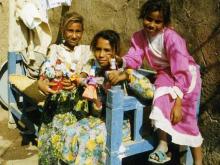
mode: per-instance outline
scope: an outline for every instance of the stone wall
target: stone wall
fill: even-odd
[[[205,0],[201,1],[187,0],[170,0],[172,7],[172,26],[181,34],[186,38],[190,52],[197,62],[201,67],[203,83],[203,88],[201,98],[201,107],[199,119],[199,123],[204,140],[203,148],[205,157],[204,164],[219,164],[220,160],[220,133],[220,76],[219,72],[220,68],[220,18],[220,0]],[[123,48],[122,53],[127,50],[129,43],[129,39],[132,33],[141,28],[141,23],[137,20],[139,8],[146,0],[73,0],[70,9],[81,13],[85,19],[85,31],[82,42],[88,44],[95,33],[100,30],[108,28],[116,30],[120,33],[122,40],[122,44]],[[7,0],[0,0],[0,24],[1,22],[0,31],[1,36],[0,39],[0,62],[4,61],[6,57],[7,47]],[[61,12],[61,7],[49,10],[49,16],[53,34],[53,42],[55,42],[57,37]]]

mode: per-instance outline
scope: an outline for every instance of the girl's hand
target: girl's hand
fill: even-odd
[[[68,79],[63,79],[61,83],[62,83],[64,91],[65,90],[71,90],[76,88],[76,84],[70,80]]]
[[[182,101],[178,96],[171,111],[170,118],[172,124],[174,125],[181,121],[182,119],[182,108],[181,110],[182,106]]]
[[[108,75],[108,79],[112,85],[115,85],[120,82],[128,79],[127,73],[125,72],[123,72],[115,70],[113,71],[109,71]]]
[[[102,113],[102,103],[100,99],[96,99],[98,100],[93,100],[93,106],[91,107],[93,107],[91,112],[93,113],[91,114],[97,117],[101,117]]]
[[[40,78],[37,83],[38,83],[38,87],[40,91],[41,91],[45,94],[47,95],[50,94],[54,94],[58,92],[53,90],[50,88],[55,85],[57,85],[51,82],[50,83],[48,79],[46,79]]]
[[[96,98],[98,99],[94,99],[93,102],[98,109],[100,109],[102,107],[102,103],[100,99],[101,98]]]

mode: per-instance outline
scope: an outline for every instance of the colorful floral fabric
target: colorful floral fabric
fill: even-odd
[[[61,161],[67,164],[78,165],[105,165],[106,156],[105,152],[106,138],[105,112],[105,104],[106,95],[105,91],[102,86],[99,86],[98,95],[102,100],[103,104],[103,108],[102,115],[98,115],[98,117],[91,115],[93,107],[91,103],[84,99],[82,97],[83,88],[79,88],[71,92],[63,91],[59,94],[50,96],[47,101],[45,107],[45,111],[43,117],[43,123],[39,132],[38,146],[39,148],[39,164],[46,165],[56,165]],[[126,114],[123,124],[123,141],[130,139],[130,131],[131,133],[129,116]]]
[[[129,76],[129,83],[128,85],[130,90],[134,92],[134,94],[142,99],[147,100],[152,99],[154,94],[154,86],[147,77],[144,76],[136,71],[131,69],[127,69],[127,72]]]
[[[56,109],[52,109],[55,111],[53,115],[46,111],[51,108],[50,107],[45,111],[43,118],[43,123],[39,132],[38,146],[39,148],[39,164],[45,165],[58,164],[59,160],[61,160],[66,163],[75,165],[80,164],[105,164],[105,153],[106,131],[105,122],[103,117],[99,118],[89,115],[88,106],[88,102],[80,98],[77,103],[73,107],[74,101],[70,99],[74,93],[62,91],[62,96],[52,96],[51,99],[53,104]],[[124,139],[129,139],[130,135],[130,124],[128,119],[124,120],[123,133]],[[59,101],[56,106],[55,105],[54,98]],[[64,99],[65,97],[65,101],[60,101]],[[76,95],[74,99],[77,99]],[[83,106],[79,105],[82,104]]]
[[[83,90],[81,87],[76,90],[70,91],[62,91],[58,94],[55,94],[48,97],[46,101],[44,111],[42,117],[42,124],[39,133],[38,141],[39,155],[39,164],[45,165],[58,164],[58,160],[62,160],[63,155],[62,151],[65,138],[66,127],[70,126],[74,126],[79,120],[84,118],[88,116],[89,114],[88,101],[82,98],[82,94]]]

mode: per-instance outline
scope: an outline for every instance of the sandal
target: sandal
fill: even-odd
[[[165,152],[157,150],[156,150],[150,154],[148,160],[150,162],[152,162],[158,164],[162,164],[171,160],[171,158],[167,156],[167,154]]]

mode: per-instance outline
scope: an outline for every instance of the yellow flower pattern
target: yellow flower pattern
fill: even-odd
[[[91,151],[93,151],[96,146],[95,140],[92,139],[88,141],[86,147]]]
[[[56,142],[57,144],[60,140],[60,135],[55,135],[53,136],[52,137],[52,144],[55,144],[56,146]]]
[[[73,155],[71,154],[73,153],[69,153],[67,159],[69,162],[73,161],[74,159]]]
[[[89,159],[86,159],[85,164],[86,165],[93,165],[93,162],[91,158],[87,158]]]
[[[73,94],[64,91],[60,96],[56,95],[51,97],[51,99],[58,99],[48,105],[55,105],[55,109],[51,109],[51,112],[54,112],[52,119],[47,114],[39,132],[38,144],[39,152],[39,165],[47,165],[58,164],[59,160],[61,160],[67,164],[84,165],[104,165],[106,157],[105,150],[107,132],[106,131],[105,121],[103,117],[98,118],[93,116],[89,116],[88,102],[80,97],[82,95]],[[153,98],[153,86],[147,78],[139,78],[133,70],[129,70],[130,84],[131,89],[137,92],[136,94],[142,95],[148,98]],[[123,123],[123,141],[130,138],[130,123],[128,119]],[[102,97],[105,97],[104,93]]]
[[[77,156],[75,162],[76,165],[79,165],[80,163],[80,156]]]
[[[140,97],[142,99],[148,99],[148,100],[153,98],[154,92],[154,87],[153,85],[147,77],[145,77],[136,71],[131,69],[129,69],[125,72],[127,72],[129,76],[129,82],[130,80],[129,86],[131,90],[132,91],[133,91],[135,95]]]
[[[101,134],[96,137],[96,142],[99,144],[103,144],[104,142],[104,136]]]

